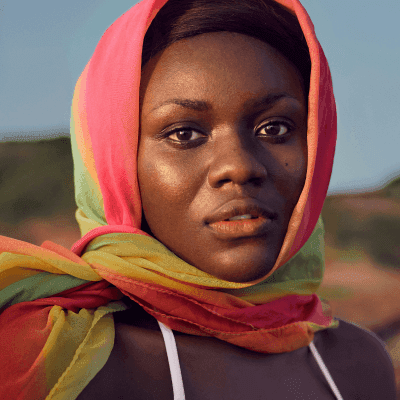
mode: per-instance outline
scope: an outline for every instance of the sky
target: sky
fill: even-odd
[[[364,191],[379,187],[394,177],[400,175],[400,32],[398,23],[400,0],[301,0],[315,26],[317,36],[322,45],[330,65],[338,111],[338,137],[336,154],[329,193]],[[15,140],[27,140],[64,135],[69,132],[70,107],[75,83],[90,58],[101,35],[114,20],[135,4],[135,0],[70,0],[66,1],[44,0],[0,0],[0,141]]]

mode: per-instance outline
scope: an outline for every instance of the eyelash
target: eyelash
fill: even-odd
[[[294,129],[293,126],[286,121],[278,120],[270,121],[262,126],[255,131],[258,132],[268,126],[275,125],[280,125],[285,126],[287,130],[284,134],[280,135],[260,135],[260,137],[267,138],[277,144],[285,142],[292,131]],[[178,140],[170,139],[171,136],[180,132],[194,132],[198,134],[200,133],[197,130],[189,127],[180,127],[168,132],[162,134],[162,138],[166,138],[175,145],[184,148],[188,148],[196,146],[199,139],[183,141]],[[204,136],[200,140],[205,138],[206,135],[200,134]]]

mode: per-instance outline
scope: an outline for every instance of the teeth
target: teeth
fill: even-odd
[[[252,219],[252,215],[248,214],[246,214],[244,215],[236,216],[228,219],[228,221],[238,220],[251,219]]]

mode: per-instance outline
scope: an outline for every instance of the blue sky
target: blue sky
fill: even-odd
[[[317,34],[330,64],[338,110],[338,141],[330,192],[358,191],[382,185],[389,178],[400,174],[400,32],[398,22],[400,11],[400,0],[369,1],[365,0],[302,0],[313,21]],[[70,0],[66,1],[44,0],[0,0],[0,140],[30,139],[46,136],[56,136],[61,132],[67,133],[69,129],[70,107],[74,86],[102,34],[111,23],[134,4],[135,0]]]

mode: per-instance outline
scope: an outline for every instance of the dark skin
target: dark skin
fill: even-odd
[[[144,69],[141,90],[141,126],[138,159],[138,175],[144,214],[153,235],[183,260],[203,271],[222,279],[238,282],[248,282],[264,276],[272,269],[281,248],[292,212],[304,185],[307,165],[307,107],[300,74],[294,66],[276,50],[260,40],[236,33],[221,32],[201,35],[175,43],[149,62]],[[220,207],[238,199],[253,201],[271,210],[275,216],[266,232],[249,237],[221,238],[207,225],[207,217]],[[164,104],[174,99],[202,102],[196,108],[174,104]]]
[[[308,348],[304,347],[289,353],[275,354],[261,354],[244,349],[211,337],[200,337],[174,332],[178,351],[185,393],[187,400],[240,400],[247,399],[296,400],[335,400],[324,376]],[[110,356],[105,365],[76,399],[83,400],[173,400],[173,395],[170,371],[165,348],[165,344],[157,322],[138,306],[134,304],[129,311],[115,313],[114,317],[116,330],[115,343]],[[344,400],[396,400],[394,371],[390,358],[379,341],[370,333],[345,321],[340,321],[340,328],[316,332],[314,342]]]
[[[154,59],[145,67],[142,88],[141,134],[139,150],[139,180],[145,215],[153,234],[175,253],[201,270],[230,281],[250,281],[266,274],[273,266],[286,232],[289,219],[304,184],[306,169],[306,106],[300,76],[293,66],[271,47],[253,38],[230,33],[204,35],[176,43]],[[187,400],[300,399],[334,399],[325,378],[307,347],[283,354],[261,354],[235,346],[212,337],[201,337],[174,332],[176,339],[186,396]],[[79,400],[126,399],[157,400],[173,399],[172,386],[164,342],[156,320],[134,303],[125,299],[132,308],[114,315],[116,332],[114,347],[105,365],[79,396]],[[389,357],[378,340],[362,329],[342,321],[339,328],[316,332],[314,342],[344,399],[395,400],[395,390],[393,368]],[[209,212],[235,196],[248,196],[273,207],[277,214],[273,229],[263,236],[229,241],[214,238],[202,221]],[[157,132],[178,126],[193,129],[194,138],[186,132],[182,136],[196,142],[193,147],[181,149],[164,137],[157,140]],[[280,142],[261,135],[259,127],[276,120],[289,121],[296,127]],[[192,100],[206,100],[213,110],[189,110],[182,106],[170,105],[151,111],[166,100],[183,96]],[[291,95],[290,99],[281,99],[266,111],[254,108],[254,101],[266,95],[283,91]]]

